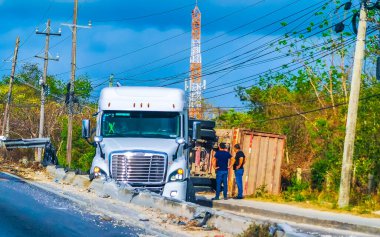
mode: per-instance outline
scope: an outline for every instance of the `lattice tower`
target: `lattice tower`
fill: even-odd
[[[188,96],[189,116],[193,118],[202,119],[203,115],[202,106],[202,92],[205,88],[205,80],[202,84],[202,71],[201,48],[201,13],[197,5],[196,5],[192,12],[192,31],[191,46],[190,69],[190,79],[185,81],[185,87]]]

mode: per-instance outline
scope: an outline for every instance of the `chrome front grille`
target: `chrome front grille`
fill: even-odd
[[[148,185],[151,184],[160,184],[164,183],[165,179],[166,170],[167,164],[167,159],[166,155],[158,153],[132,152],[129,152],[121,154],[113,154],[112,157],[111,171],[113,179],[119,182],[135,183]]]

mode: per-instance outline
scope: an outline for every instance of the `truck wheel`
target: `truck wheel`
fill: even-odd
[[[210,141],[217,141],[217,138],[215,130],[211,129],[204,129],[202,128],[200,133],[201,139],[207,140]],[[191,127],[188,131],[189,131],[189,134],[192,134],[193,131]]]
[[[191,202],[195,203],[196,199],[195,194],[195,190],[192,182],[191,179],[188,179],[187,184],[186,196],[186,200],[187,202]]]
[[[217,138],[215,130],[211,129],[201,129],[201,133],[200,133],[202,138],[206,139],[204,140],[217,141]]]
[[[189,128],[193,128],[193,122],[201,122],[201,128],[204,129],[211,129],[215,128],[215,121],[207,120],[203,120],[189,119]]]
[[[212,187],[212,182],[210,178],[206,177],[193,177],[191,178],[192,180],[192,184],[196,186],[205,186]]]

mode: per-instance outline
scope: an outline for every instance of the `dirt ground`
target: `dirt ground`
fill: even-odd
[[[89,211],[98,214],[104,220],[108,220],[121,225],[124,223],[132,223],[142,228],[148,228],[168,236],[189,236],[212,237],[229,237],[233,235],[220,232],[211,226],[196,227],[198,222],[194,220],[190,220],[170,214],[163,213],[158,210],[150,208],[145,208],[109,198],[99,197],[94,193],[87,189],[81,189],[68,185],[53,182],[52,177],[49,177],[44,168],[39,163],[27,161],[25,158],[17,162],[13,162],[0,158],[0,171],[10,173],[23,178],[33,183],[37,184],[62,195],[70,198],[74,197],[75,200],[80,200],[86,203],[90,202],[91,204],[84,207]],[[127,211],[132,214],[128,216],[106,211],[99,211],[102,206],[112,206],[116,210],[119,208]]]

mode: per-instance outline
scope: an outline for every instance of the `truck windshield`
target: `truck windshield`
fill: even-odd
[[[105,111],[102,116],[101,133],[103,137],[132,137],[155,138],[165,138],[174,139],[180,136],[181,126],[181,115],[177,112],[165,112],[131,111]]]

